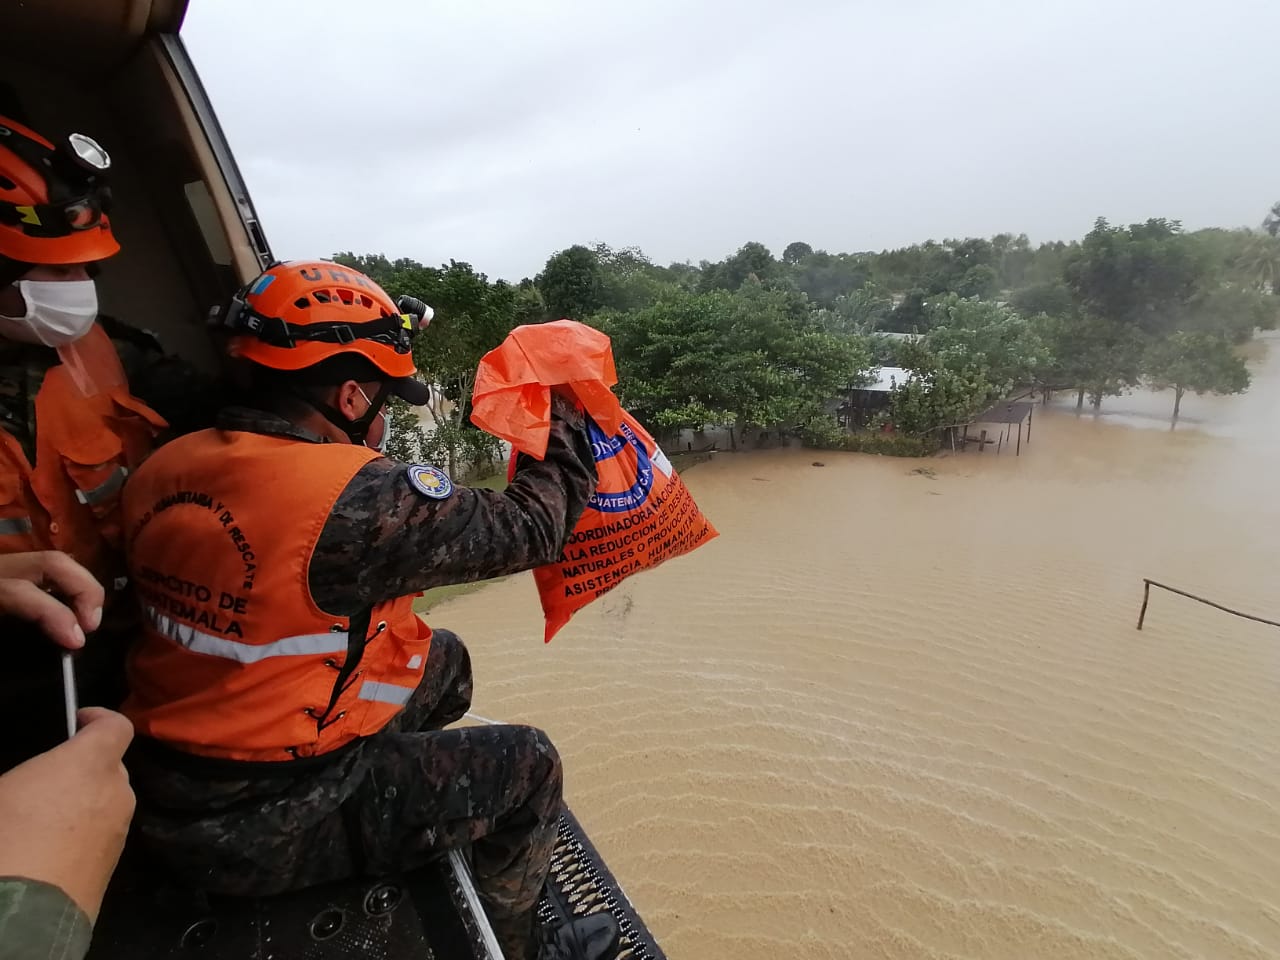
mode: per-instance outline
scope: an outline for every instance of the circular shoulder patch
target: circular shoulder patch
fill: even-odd
[[[434,466],[417,464],[408,466],[407,478],[410,485],[422,495],[432,499],[442,500],[448,498],[452,493],[454,488],[451,480],[445,472]]]

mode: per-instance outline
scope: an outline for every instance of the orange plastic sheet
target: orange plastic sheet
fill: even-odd
[[[479,427],[510,442],[514,449],[510,470],[514,472],[516,452],[544,458],[549,430],[551,386],[569,386],[586,411],[598,476],[598,487],[558,562],[533,570],[545,617],[544,640],[549,641],[578,610],[634,574],[691,551],[718,535],[650,434],[619,405],[611,390],[617,379],[608,337],[575,321],[562,320],[552,323],[519,327],[480,363],[474,392],[472,421]]]
[[[511,443],[516,450],[541,459],[545,456],[550,421],[551,386],[568,385],[590,417],[607,433],[617,433],[624,412],[611,389],[617,382],[610,340],[606,335],[577,321],[561,320],[548,323],[521,326],[512,331],[503,344],[486,354],[480,362],[474,387],[472,421],[479,428]]]

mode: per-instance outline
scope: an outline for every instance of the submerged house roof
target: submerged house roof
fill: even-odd
[[[1026,420],[1033,414],[1034,404],[1026,401],[1000,401],[974,417],[973,423],[1019,424]]]

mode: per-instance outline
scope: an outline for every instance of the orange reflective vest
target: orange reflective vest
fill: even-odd
[[[130,575],[143,607],[145,626],[128,662],[130,695],[123,708],[139,732],[186,753],[244,761],[283,761],[326,753],[382,729],[403,707],[423,677],[432,632],[412,611],[413,596],[379,603],[353,639],[352,619],[323,612],[310,595],[308,572],[317,541],[337,499],[358,471],[378,454],[359,445],[314,443],[241,431],[205,430],[177,439],[159,450],[131,479],[124,494],[125,539]]]
[[[155,436],[168,425],[162,418],[129,392],[126,377],[111,338],[96,324],[81,340],[58,350],[63,363],[50,367],[35,398],[36,460],[33,468],[18,440],[0,430],[0,554],[57,548],[70,554],[110,588],[123,571],[121,548],[120,497],[126,476],[150,453]]]

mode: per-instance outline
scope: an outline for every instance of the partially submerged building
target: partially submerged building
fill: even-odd
[[[846,429],[853,430],[864,428],[877,413],[887,408],[890,402],[892,391],[915,375],[912,371],[899,367],[884,366],[873,372],[873,379],[870,383],[848,387],[844,398],[837,407],[836,414],[838,420]]]

